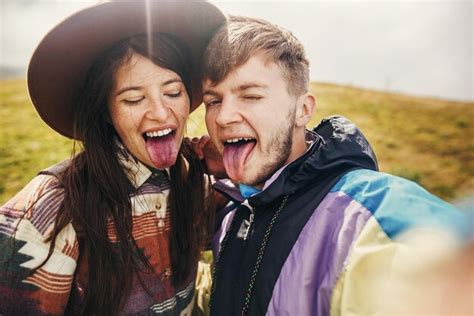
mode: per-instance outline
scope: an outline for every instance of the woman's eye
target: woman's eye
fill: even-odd
[[[136,98],[131,98],[125,99],[122,101],[126,104],[130,105],[134,105],[139,103],[146,98],[142,97],[138,97]]]
[[[176,98],[181,96],[182,95],[182,91],[173,91],[175,92],[165,93],[165,95],[172,98]]]

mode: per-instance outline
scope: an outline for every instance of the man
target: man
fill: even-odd
[[[401,259],[404,245],[394,239],[412,228],[445,229],[451,231],[463,226],[463,217],[454,209],[412,182],[378,172],[374,153],[362,134],[353,124],[343,117],[334,117],[324,120],[313,132],[305,129],[315,108],[315,98],[308,90],[308,64],[302,44],[289,32],[265,21],[242,17],[231,17],[212,39],[205,55],[203,88],[207,127],[212,141],[222,155],[225,169],[230,179],[239,186],[240,194],[235,194],[230,187],[217,183],[216,188],[233,200],[236,206],[225,217],[214,239],[216,245],[214,279],[210,305],[212,315],[319,315],[336,314],[367,315],[380,312],[384,302],[382,290],[393,281],[391,273]]]

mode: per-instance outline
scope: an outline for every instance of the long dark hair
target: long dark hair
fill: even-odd
[[[81,253],[87,253],[88,271],[86,291],[81,310],[75,312],[82,314],[117,314],[123,306],[126,297],[131,287],[133,276],[147,270],[151,273],[152,269],[147,259],[139,250],[132,235],[132,209],[129,195],[135,190],[118,158],[121,149],[115,140],[118,136],[109,119],[107,101],[113,86],[115,71],[135,53],[148,58],[161,67],[169,69],[177,73],[183,81],[191,99],[191,68],[187,49],[180,41],[166,34],[154,34],[149,48],[147,36],[139,35],[122,41],[102,55],[90,69],[84,87],[80,90],[75,117],[75,132],[76,138],[82,139],[83,150],[71,160],[71,164],[60,177],[60,182],[64,186],[65,194],[51,237],[50,255],[54,247],[55,238],[64,227],[72,222],[82,240]],[[173,273],[173,283],[178,287],[190,278],[195,269],[212,220],[212,215],[205,206],[205,184],[202,165],[187,146],[182,145],[175,165],[170,168],[171,189],[168,202],[171,212],[170,254]],[[108,238],[107,227],[107,220],[113,220],[120,247],[114,247]]]

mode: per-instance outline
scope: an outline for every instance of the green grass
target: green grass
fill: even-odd
[[[318,97],[319,108],[316,112],[315,122],[325,116],[340,113],[354,121],[364,133],[371,143],[378,157],[382,171],[398,175],[420,183],[431,192],[443,198],[451,200],[474,192],[474,143],[472,139],[474,132],[474,103],[455,102],[435,99],[414,97],[399,94],[385,93],[327,84],[312,84],[312,90]]]
[[[382,170],[416,181],[435,194],[449,200],[474,192],[473,174],[474,170],[474,144],[471,139],[474,134],[474,103],[454,102],[373,91],[335,85],[312,83],[311,88],[317,97],[318,102],[315,115],[309,126],[313,127],[325,116],[341,114],[349,118],[359,126],[374,147]],[[72,141],[58,135],[42,122],[29,101],[24,80],[1,81],[0,90],[0,204],[4,202],[28,182],[38,171],[70,156]],[[204,110],[202,107],[192,114],[188,122],[187,136],[196,136],[205,133],[205,127],[203,122]]]

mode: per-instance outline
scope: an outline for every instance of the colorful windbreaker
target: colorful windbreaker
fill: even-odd
[[[397,239],[402,233],[418,229],[448,230],[461,235],[467,227],[463,215],[451,206],[432,195],[416,184],[407,180],[377,171],[377,164],[373,151],[360,131],[349,121],[342,117],[333,117],[324,121],[310,134],[314,142],[303,156],[278,171],[265,184],[262,192],[252,196],[245,202],[230,188],[220,183],[216,184],[216,188],[233,199],[235,206],[223,217],[222,224],[214,238],[214,254],[218,257],[214,281],[215,285],[211,302],[211,315],[241,315],[253,274],[255,279],[247,315],[382,315],[381,304],[391,299],[383,296],[385,287],[395,280],[393,270],[399,265],[404,247]],[[267,227],[286,195],[288,200],[277,219],[263,254],[260,267],[256,270],[256,264]],[[254,221],[245,241],[242,232],[243,222],[249,218],[254,213]]]

